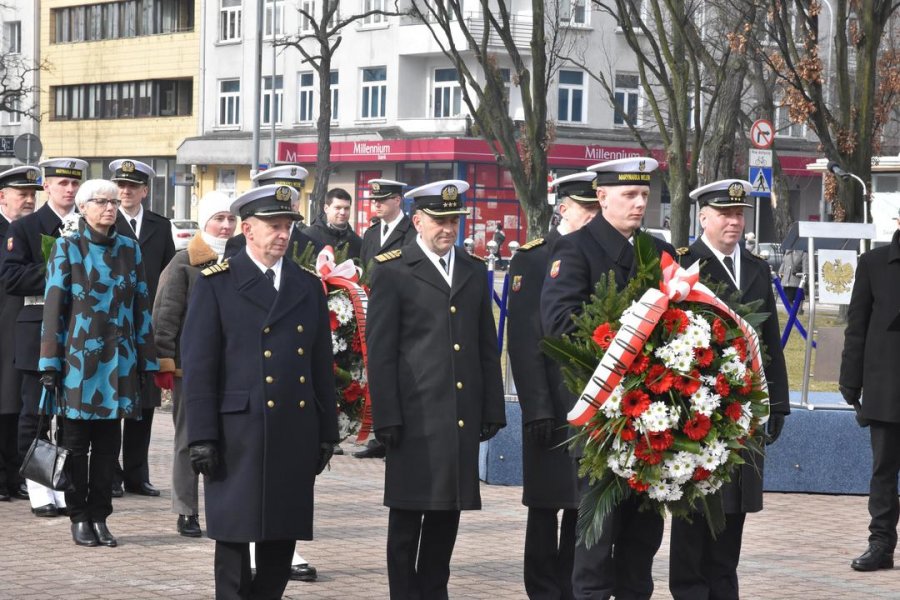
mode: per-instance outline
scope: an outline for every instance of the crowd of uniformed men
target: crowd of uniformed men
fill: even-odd
[[[384,504],[388,507],[387,570],[391,598],[445,599],[461,510],[480,509],[478,447],[505,426],[505,404],[491,295],[484,261],[456,246],[468,183],[456,180],[434,182],[405,192],[405,183],[381,179],[368,182],[377,217],[360,240],[349,225],[351,196],[338,188],[328,193],[323,214],[306,228],[297,209],[306,170],[287,164],[254,177],[255,188],[233,200],[214,192],[200,200],[201,239],[176,255],[166,219],[142,207],[153,169],[139,161],[123,160],[109,165],[120,194],[114,234],[137,239],[154,308],[159,370],[143,377],[142,404],[124,423],[122,477],[125,493],[159,495],[148,476],[147,451],[159,388],[174,389],[176,430],[173,499],[182,535],[200,536],[196,472],[205,476],[206,532],[216,541],[215,576],[217,598],[279,598],[292,574],[314,579],[314,570],[295,556],[295,541],[312,539],[313,485],[339,443],[328,309],[319,279],[290,259],[308,247],[343,247],[369,271],[370,291],[367,320],[368,373],[376,442],[361,456],[385,456]],[[607,518],[600,541],[588,549],[576,539],[577,510],[588,483],[577,477],[578,448],[567,448],[566,414],[574,399],[563,387],[558,368],[538,349],[542,336],[568,334],[600,276],[612,271],[621,289],[635,270],[633,239],[642,224],[656,161],[649,157],[608,161],[554,181],[559,221],[546,236],[523,245],[510,262],[509,356],[522,410],[524,486],[523,501],[528,508],[524,569],[525,587],[530,598],[649,598],[654,588],[650,569],[664,529],[660,515],[639,511],[636,500],[625,501]],[[78,159],[54,159],[36,167],[19,167],[0,174],[0,232],[6,243],[0,252],[0,500],[29,497],[36,516],[66,513],[66,495],[19,479],[16,468],[35,434],[43,378],[38,363],[45,288],[41,235],[58,237],[88,165]],[[743,301],[762,300],[769,317],[760,332],[771,357],[766,370],[773,411],[766,431],[769,443],[777,439],[789,408],[778,321],[766,263],[740,246],[750,183],[726,179],[693,191],[704,233],[691,247],[679,251],[656,239],[657,251],[677,255],[684,266],[700,260],[702,274],[740,293]],[[762,510],[761,459],[723,488],[727,528],[713,539],[702,518],[673,523],[669,588],[676,599],[739,598],[737,572],[745,513]],[[35,193],[43,188],[47,203],[35,211]],[[412,201],[411,217],[401,210],[404,196]],[[119,490],[117,481],[103,482],[110,494]],[[231,238],[238,216],[241,233]]]

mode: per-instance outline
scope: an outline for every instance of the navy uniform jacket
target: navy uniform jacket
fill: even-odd
[[[511,289],[508,302],[507,341],[508,353],[522,414],[522,425],[545,419],[556,419],[555,427],[549,447],[542,447],[523,438],[523,504],[530,507],[560,509],[577,509],[579,505],[577,487],[577,470],[566,448],[568,433],[566,416],[570,398],[562,392],[563,386],[559,367],[541,351],[540,342],[544,335],[538,315],[540,308],[540,298],[552,246],[560,237],[558,230],[554,229],[543,238],[522,246],[513,256],[509,270]]]
[[[483,423],[505,424],[505,405],[495,324],[485,264],[456,249],[451,288],[415,241],[375,262],[371,279],[371,292],[367,316],[368,372],[375,430],[390,426],[403,426],[399,446],[387,449],[384,504],[389,507],[407,510],[469,510],[481,508],[478,466],[480,428]]]
[[[741,273],[740,302],[747,303],[757,300],[765,301],[758,311],[769,313],[768,317],[761,327],[759,333],[769,359],[765,371],[770,397],[770,411],[787,415],[790,411],[786,366],[780,341],[781,334],[771,280],[771,273],[768,262],[741,247],[740,264]],[[729,513],[754,512],[762,510],[762,478],[765,456],[744,452],[746,462],[732,476],[732,482],[723,486],[722,491],[725,511]],[[691,245],[688,252],[681,257],[681,263],[685,268],[700,260],[701,279],[727,285],[726,297],[738,291],[726,269],[701,238]]]
[[[362,245],[360,255],[361,264],[364,269],[368,269],[370,262],[376,255],[400,248],[415,240],[417,232],[408,216],[404,215],[392,231],[383,245],[381,243],[381,233],[382,223],[376,220],[365,232],[362,239]]]
[[[278,292],[243,250],[227,262],[204,270],[197,280],[190,299],[182,336],[183,391],[188,420],[188,442],[217,441],[222,463],[218,472],[205,480],[205,503],[209,538],[233,542],[312,539],[313,493],[321,442],[338,442],[331,334],[328,311],[320,280],[285,258]]]
[[[285,257],[286,259],[290,259],[295,251],[298,256],[302,254],[306,248],[308,244],[313,244],[313,255],[317,255],[324,246],[321,242],[310,237],[299,228],[295,226],[292,231],[289,241],[289,245]],[[243,234],[239,234],[229,239],[226,244],[224,254],[224,258],[230,258],[246,247],[246,239]]]
[[[41,248],[41,234],[59,238],[61,220],[47,203],[38,210],[11,223],[0,256],[0,278],[8,295],[21,297],[36,296],[43,298],[45,289],[46,267]],[[15,348],[15,367],[20,370],[37,372],[40,353],[41,325],[43,317],[43,305],[22,306],[16,321]],[[26,408],[31,412],[37,412],[37,406]]]
[[[21,376],[14,364],[15,336],[16,320],[23,305],[23,297],[7,294],[4,288],[0,285],[0,414],[19,414],[21,407]],[[10,222],[0,213],[0,241],[5,249],[8,229]]]

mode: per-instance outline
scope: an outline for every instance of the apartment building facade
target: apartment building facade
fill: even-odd
[[[40,74],[32,70],[39,60],[39,48],[36,42],[37,15],[35,2],[13,2],[0,5],[0,54],[5,66],[7,80],[12,87],[31,91],[10,104],[22,110],[40,105],[41,97],[39,92]],[[13,112],[1,112],[0,117],[0,170],[12,166],[25,164],[14,156],[13,147],[15,140],[24,134],[39,134],[39,121],[28,116]]]

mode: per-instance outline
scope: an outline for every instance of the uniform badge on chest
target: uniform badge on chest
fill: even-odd
[[[561,264],[561,260],[556,260],[551,264],[550,274],[549,272],[551,278],[556,278],[560,271]]]
[[[519,275],[515,275],[513,278],[512,285],[512,290],[513,292],[517,292],[520,290],[523,276]]]
[[[9,237],[7,241],[7,251],[12,251],[14,242],[13,241],[13,237]]]

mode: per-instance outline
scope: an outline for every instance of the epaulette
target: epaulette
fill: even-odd
[[[227,260],[221,263],[213,265],[202,270],[201,274],[206,277],[220,273],[225,272],[229,270],[230,266],[229,262]]]
[[[682,256],[687,254],[690,250],[689,247],[680,247],[676,249],[676,253],[678,256]]]
[[[375,256],[374,260],[379,263],[382,263],[399,258],[401,257],[402,251],[401,249],[396,249]]]
[[[487,263],[488,259],[485,257],[479,256],[475,254],[469,254],[470,257],[483,263]]]
[[[517,251],[526,251],[544,244],[546,240],[543,238],[537,238],[519,247]]]

